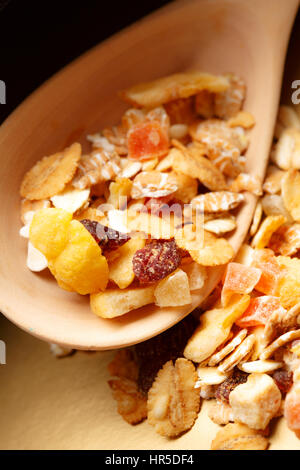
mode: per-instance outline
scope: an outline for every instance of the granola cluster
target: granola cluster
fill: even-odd
[[[163,436],[176,436],[192,427],[199,408],[199,399],[209,400],[210,404],[208,413],[211,420],[221,427],[211,445],[212,450],[265,450],[269,445],[270,423],[279,416],[284,416],[290,429],[300,438],[300,204],[299,190],[300,174],[299,144],[300,140],[300,119],[292,107],[280,106],[271,156],[271,160],[247,239],[234,260],[228,263],[222,282],[200,308],[192,314],[199,323],[177,357],[167,358],[155,377],[151,376],[152,385],[149,390],[147,401],[147,415],[149,423]],[[185,239],[189,241],[190,254],[195,244],[188,225]],[[198,200],[209,194],[213,206],[216,192],[197,196]],[[189,406],[183,410],[185,396]],[[156,355],[150,357],[150,362],[155,363]],[[181,390],[181,394],[176,393],[176,386]]]
[[[20,189],[22,199],[21,214],[23,225],[19,234],[28,239],[27,267],[36,272],[49,268],[61,288],[84,295],[90,295],[91,310],[102,318],[113,318],[148,304],[155,304],[159,307],[178,307],[191,304],[191,292],[203,287],[206,277],[206,267],[226,264],[234,257],[234,251],[227,238],[236,229],[236,210],[243,204],[245,191],[261,194],[260,181],[245,172],[245,155],[249,142],[249,130],[255,123],[252,114],[242,110],[246,89],[243,80],[233,75],[216,76],[200,72],[186,72],[165,77],[152,82],[133,86],[119,94],[131,106],[123,115],[119,123],[87,137],[91,150],[83,155],[80,143],[75,143],[62,151],[43,158],[25,174]]]

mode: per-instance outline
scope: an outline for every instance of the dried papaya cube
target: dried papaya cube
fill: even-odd
[[[248,307],[242,316],[235,323],[242,328],[246,328],[256,326],[265,325],[269,317],[277,310],[282,308],[280,304],[280,298],[273,296],[261,296],[256,298],[252,298]]]
[[[267,295],[276,295],[278,288],[279,282],[282,275],[282,271],[277,261],[275,256],[271,250],[267,249],[254,250],[253,257],[252,266],[259,268],[262,272],[261,276],[258,283],[256,284],[255,289]]]
[[[158,121],[153,121],[149,122],[145,122],[135,125],[128,133],[128,158],[135,160],[149,160],[155,158],[160,158],[168,153],[169,145],[169,141],[168,136]]]
[[[261,274],[261,270],[257,268],[253,267],[246,266],[239,263],[230,262],[227,267],[223,286],[221,295],[222,305],[225,306],[227,305],[233,293],[243,294],[247,294],[251,292],[259,281]]]

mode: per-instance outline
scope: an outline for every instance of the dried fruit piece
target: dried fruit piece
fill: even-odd
[[[279,369],[281,370],[276,370],[272,375],[273,379],[281,392],[284,397],[287,393],[288,393],[291,388],[293,384],[293,372],[289,371],[285,369]],[[272,361],[267,361],[270,362]]]
[[[130,424],[135,424],[139,423],[144,420],[147,416],[147,405],[146,398],[138,391],[136,383],[134,381],[123,378],[120,379],[110,380],[107,382],[112,390],[114,399],[117,401],[118,413]]]
[[[109,196],[107,200],[107,204],[111,204],[115,209],[121,209],[126,206],[131,193],[132,185],[133,184],[130,179],[121,177],[117,177],[114,182],[111,182],[109,186]]]
[[[223,287],[221,295],[222,305],[225,306],[227,305],[231,297],[234,293],[243,294],[247,294],[251,292],[254,288],[258,282],[261,276],[261,270],[256,268],[243,265],[235,262],[232,262],[227,265],[226,272]]]
[[[280,254],[284,256],[290,256],[298,252],[300,248],[300,224],[286,224],[280,227],[277,231],[273,233],[268,246],[275,254]]]
[[[183,270],[177,269],[159,282],[156,287],[154,292],[155,300],[155,304],[161,307],[173,307],[185,305],[190,304],[192,299],[191,299],[188,276]]]
[[[229,402],[232,408],[234,420],[245,424],[254,429],[265,429],[269,423],[270,420],[275,416],[279,409],[281,404],[281,394],[273,379],[268,374],[250,374],[246,383],[239,385],[230,393]]]
[[[197,196],[192,199],[191,203],[194,208],[201,211],[208,212],[218,212],[231,210],[235,208],[244,201],[244,196],[241,194],[228,191],[216,191],[214,192],[210,192]]]
[[[77,143],[74,144],[62,151],[40,160],[26,173],[21,184],[20,191],[21,196],[31,200],[37,200],[46,199],[62,191],[66,185],[66,184],[70,182],[74,175],[81,155],[81,146]]]
[[[265,325],[268,319],[272,314],[275,311],[282,308],[278,297],[270,296],[259,296],[261,297],[252,298],[249,305],[247,309],[242,316],[235,323],[242,328],[246,328],[256,326]]]
[[[280,299],[281,304],[284,308],[288,309],[299,303],[300,297],[300,260],[296,258],[291,258],[283,256],[279,256],[276,258],[279,265],[284,271],[284,275],[280,277],[280,282],[278,288]]]
[[[165,278],[169,274],[176,270],[181,261],[181,256],[180,252],[176,246],[174,239],[170,240],[156,240],[151,242],[142,249],[136,252],[133,258],[133,270],[140,283],[152,283]]]
[[[294,220],[298,222],[300,221],[300,198],[299,194],[300,176],[300,172],[296,170],[289,170],[283,178],[282,181],[282,195],[285,206],[290,213]]]
[[[232,391],[239,385],[246,382],[249,375],[235,368],[231,376],[229,377],[218,386],[215,393],[215,397],[219,400],[228,404],[229,402],[229,396]]]
[[[125,244],[130,238],[126,233],[122,233],[115,230],[102,224],[97,221],[88,219],[84,219],[80,221],[80,222],[92,236],[104,252],[108,252],[116,249]]]
[[[30,226],[30,240],[34,247],[44,254],[48,260],[56,258],[61,253],[68,241],[69,232],[68,232],[70,223],[72,218],[72,214],[62,209],[49,208],[39,210],[34,214],[32,222]]]
[[[283,272],[278,263],[276,258],[271,250],[267,249],[256,249],[253,253],[252,262],[252,266],[256,267],[260,269],[262,273],[258,283],[256,284],[255,289],[267,295],[278,295],[278,290],[279,284],[283,274]]]
[[[267,246],[272,235],[278,228],[286,222],[286,218],[281,215],[276,216],[269,216],[265,218],[257,232],[254,237],[251,244],[254,248],[261,249]]]
[[[135,275],[133,271],[133,265],[132,261],[137,250],[142,249],[145,245],[145,240],[143,239],[134,238],[128,241],[115,252],[117,257],[117,258],[109,262],[109,279],[116,283],[120,289],[126,288],[133,282]]]
[[[160,158],[168,153],[169,145],[169,140],[167,134],[158,121],[146,122],[148,121],[137,124],[130,129],[127,136],[128,148],[128,158],[139,161],[148,160],[155,158]]]
[[[215,266],[225,264],[233,258],[234,254],[234,250],[227,240],[223,238],[218,238],[211,233],[204,230],[200,227],[196,230],[197,227],[190,225],[185,225],[183,228],[179,229],[175,232],[175,238],[177,246],[182,249],[187,250],[194,261],[201,265],[208,266]]]
[[[154,302],[154,286],[148,286],[150,287],[130,288],[121,290],[119,289],[107,289],[103,292],[95,293],[90,296],[90,305],[93,312],[97,315],[103,318],[114,318],[120,316],[133,310],[152,303]]]
[[[185,98],[194,95],[200,91],[205,89],[212,92],[220,92],[226,90],[229,85],[228,79],[221,76],[216,76],[196,71],[194,72],[178,73],[149,82],[135,85],[121,92],[120,95],[126,102],[138,107],[152,108],[179,98]]]
[[[233,421],[232,411],[230,406],[224,402],[216,402],[215,399],[212,403],[211,401],[210,404],[208,411],[208,416],[215,424],[222,425],[228,424],[228,423]]]
[[[198,264],[194,262],[191,263],[180,267],[182,268],[181,269],[187,273],[190,291],[192,291],[200,289],[203,287],[205,282],[207,278],[207,271],[205,267]]]
[[[56,258],[49,261],[49,269],[55,277],[60,287],[77,292],[83,295],[96,292],[105,289],[108,281],[108,267],[106,259],[101,253],[101,249],[91,235],[78,220],[73,220],[69,223],[67,238],[67,244]]]
[[[242,107],[243,102],[245,98],[246,90],[245,82],[240,78],[232,74],[225,75],[228,78],[230,85],[225,91],[217,93],[215,97],[215,115],[223,119],[227,119],[235,115],[239,112]]]
[[[229,335],[233,323],[241,316],[248,306],[251,298],[247,295],[242,296],[236,295],[231,300],[227,308],[218,308],[206,311],[200,318],[200,324],[188,342],[184,351],[184,356],[195,362],[200,363],[212,355],[218,347],[226,341]]]
[[[268,439],[264,437],[255,430],[248,427],[248,426],[238,423],[234,423],[232,424],[228,424],[219,431],[216,436],[211,445],[211,450],[267,450],[269,443]]]
[[[200,398],[198,392],[194,387],[197,379],[197,375],[193,364],[189,361],[183,358],[178,358],[173,366],[172,361],[167,362],[159,372],[148,394],[147,409],[148,407],[148,421],[155,429],[160,434],[164,436],[173,437],[177,436],[190,429],[193,425],[198,414]]]

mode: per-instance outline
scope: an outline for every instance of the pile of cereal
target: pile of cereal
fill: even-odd
[[[242,109],[246,90],[244,82],[234,75],[215,76],[199,72],[181,73],[129,88],[121,93],[121,97],[132,106],[123,115],[120,123],[88,137],[92,147],[90,153],[82,155],[81,145],[77,143],[53,155],[42,158],[24,176],[20,190],[22,198],[21,217],[24,224],[19,234],[28,239],[27,267],[36,272],[49,268],[61,288],[84,295],[90,295],[91,310],[102,318],[113,318],[148,304],[155,304],[160,307],[190,305],[192,292],[203,287],[206,277],[206,267],[228,264],[235,252],[226,237],[236,229],[235,209],[243,203],[245,190],[261,195],[261,184],[257,179],[245,173],[245,155],[249,142],[248,130],[254,125],[254,117]]]
[[[164,343],[164,352],[170,347],[169,353],[161,356],[154,345],[147,342],[136,347],[134,353],[128,350],[119,352],[109,373],[120,378],[110,381],[122,416],[133,424],[146,418],[160,435],[171,437],[178,436],[192,427],[198,415],[201,399],[209,400],[209,418],[221,427],[210,447],[215,450],[264,450],[269,446],[270,422],[275,418],[283,415],[289,427],[300,439],[300,214],[300,119],[292,107],[280,106],[271,155],[271,160],[263,187],[263,195],[259,199],[246,243],[242,246],[234,261],[228,263],[222,282],[194,315],[198,320],[196,327],[183,346],[176,338],[177,332],[169,332],[170,338],[156,339],[157,344]],[[126,401],[126,394],[130,393],[124,384],[126,380],[132,380],[138,400]],[[130,407],[132,417],[142,402],[144,397],[143,412],[133,420],[127,417],[126,405]],[[137,369],[134,377],[128,377],[129,367],[133,363]],[[177,326],[184,334],[189,316]],[[150,365],[145,373],[144,363],[155,364],[153,372]],[[174,341],[180,345],[174,355]],[[148,381],[142,378],[148,372]]]

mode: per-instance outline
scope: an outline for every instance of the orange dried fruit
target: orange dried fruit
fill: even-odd
[[[265,325],[269,317],[277,310],[281,308],[280,301],[279,297],[271,296],[261,296],[256,298],[252,298],[249,305],[247,309],[242,316],[236,322],[237,325],[242,328],[254,327],[255,326]]]
[[[268,249],[262,249],[260,250],[254,250],[252,261],[252,266],[256,267],[260,269],[262,273],[259,282],[256,284],[255,289],[267,295],[277,295],[278,287],[280,280],[282,276],[282,270],[279,265],[272,251]]]
[[[20,191],[21,196],[31,200],[39,200],[49,198],[61,192],[72,179],[76,171],[81,155],[81,146],[79,143],[75,143],[61,152],[43,158],[34,165],[25,175],[21,184]]]
[[[222,305],[225,306],[227,305],[231,297],[234,293],[241,294],[250,294],[258,282],[261,276],[261,270],[256,268],[243,265],[239,263],[230,262],[227,267],[222,291],[221,295]]]
[[[151,121],[149,122],[144,122],[137,124],[129,130],[127,138],[128,142],[128,158],[141,161],[146,160],[150,160],[154,158],[161,158],[167,154],[169,149],[169,141],[168,136],[158,121]]]

